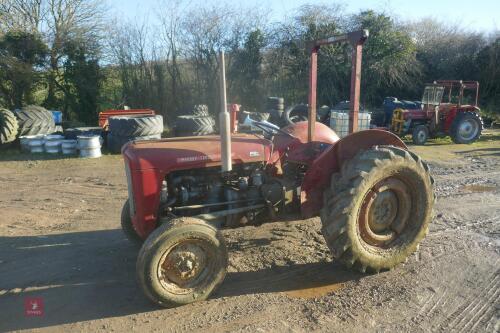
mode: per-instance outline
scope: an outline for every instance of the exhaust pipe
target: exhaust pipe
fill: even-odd
[[[231,145],[230,122],[230,115],[227,109],[226,90],[225,70],[225,66],[224,51],[220,51],[220,83],[221,111],[219,114],[219,126],[221,138],[221,152],[222,172],[228,172],[232,170]]]

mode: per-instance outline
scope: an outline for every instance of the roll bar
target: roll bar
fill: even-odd
[[[361,71],[362,47],[364,43],[369,36],[369,31],[365,29],[331,37],[310,42],[308,46],[310,52],[309,88],[308,97],[308,102],[309,106],[308,115],[309,122],[308,127],[308,142],[314,141],[314,136],[316,117],[317,81],[317,58],[318,52],[321,46],[335,43],[348,42],[353,46],[351,72],[350,101],[349,124],[349,133],[356,132],[358,124],[359,102],[360,93]]]

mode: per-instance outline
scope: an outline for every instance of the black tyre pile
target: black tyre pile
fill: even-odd
[[[102,136],[103,130],[101,127],[76,127],[74,128],[69,128],[64,130],[64,135],[66,139],[71,140],[76,140],[78,136],[93,136],[97,135]]]
[[[267,102],[267,109],[266,113],[270,114],[269,115],[269,119],[265,119],[281,127],[285,124],[283,120],[284,108],[284,98],[280,97],[268,97]]]
[[[0,145],[1,145],[13,142],[17,138],[18,130],[18,123],[16,117],[14,113],[6,109],[0,109]]]
[[[206,105],[195,105],[192,109],[188,110],[185,115],[178,116],[175,123],[175,136],[199,136],[212,134],[216,132],[216,122],[214,118],[209,115],[208,108]]]
[[[120,153],[122,146],[131,141],[140,141],[156,139],[160,139],[164,129],[163,122],[163,117],[160,115],[150,115],[146,116],[115,116],[109,118],[109,132],[107,138],[107,146],[110,151],[116,153]]]

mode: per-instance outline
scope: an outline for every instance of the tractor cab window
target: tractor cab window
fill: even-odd
[[[424,92],[422,99],[422,104],[439,105],[441,102],[443,95],[444,91],[444,87],[440,86],[426,86]]]
[[[474,89],[464,89],[463,91],[463,95],[461,103],[463,105],[475,105],[476,103],[476,90]]]

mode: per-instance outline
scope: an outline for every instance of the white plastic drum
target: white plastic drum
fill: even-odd
[[[27,136],[20,136],[19,138],[20,140],[21,150],[25,152],[30,152],[30,148],[29,143],[31,140],[38,139],[43,139],[44,135],[29,135]]]
[[[62,140],[61,147],[62,153],[65,155],[75,155],[77,151],[77,140]]]
[[[33,153],[43,153],[44,151],[44,142],[43,138],[32,138],[34,139],[30,139],[28,144],[30,149],[30,152]]]
[[[45,142],[44,147],[45,145],[45,152],[53,154],[57,154],[61,152],[61,145],[64,138],[62,135],[49,135],[45,136]]]
[[[100,136],[96,135],[92,136],[77,136],[78,142],[78,148],[80,151],[80,157],[87,158],[96,158],[101,157],[101,147]]]

